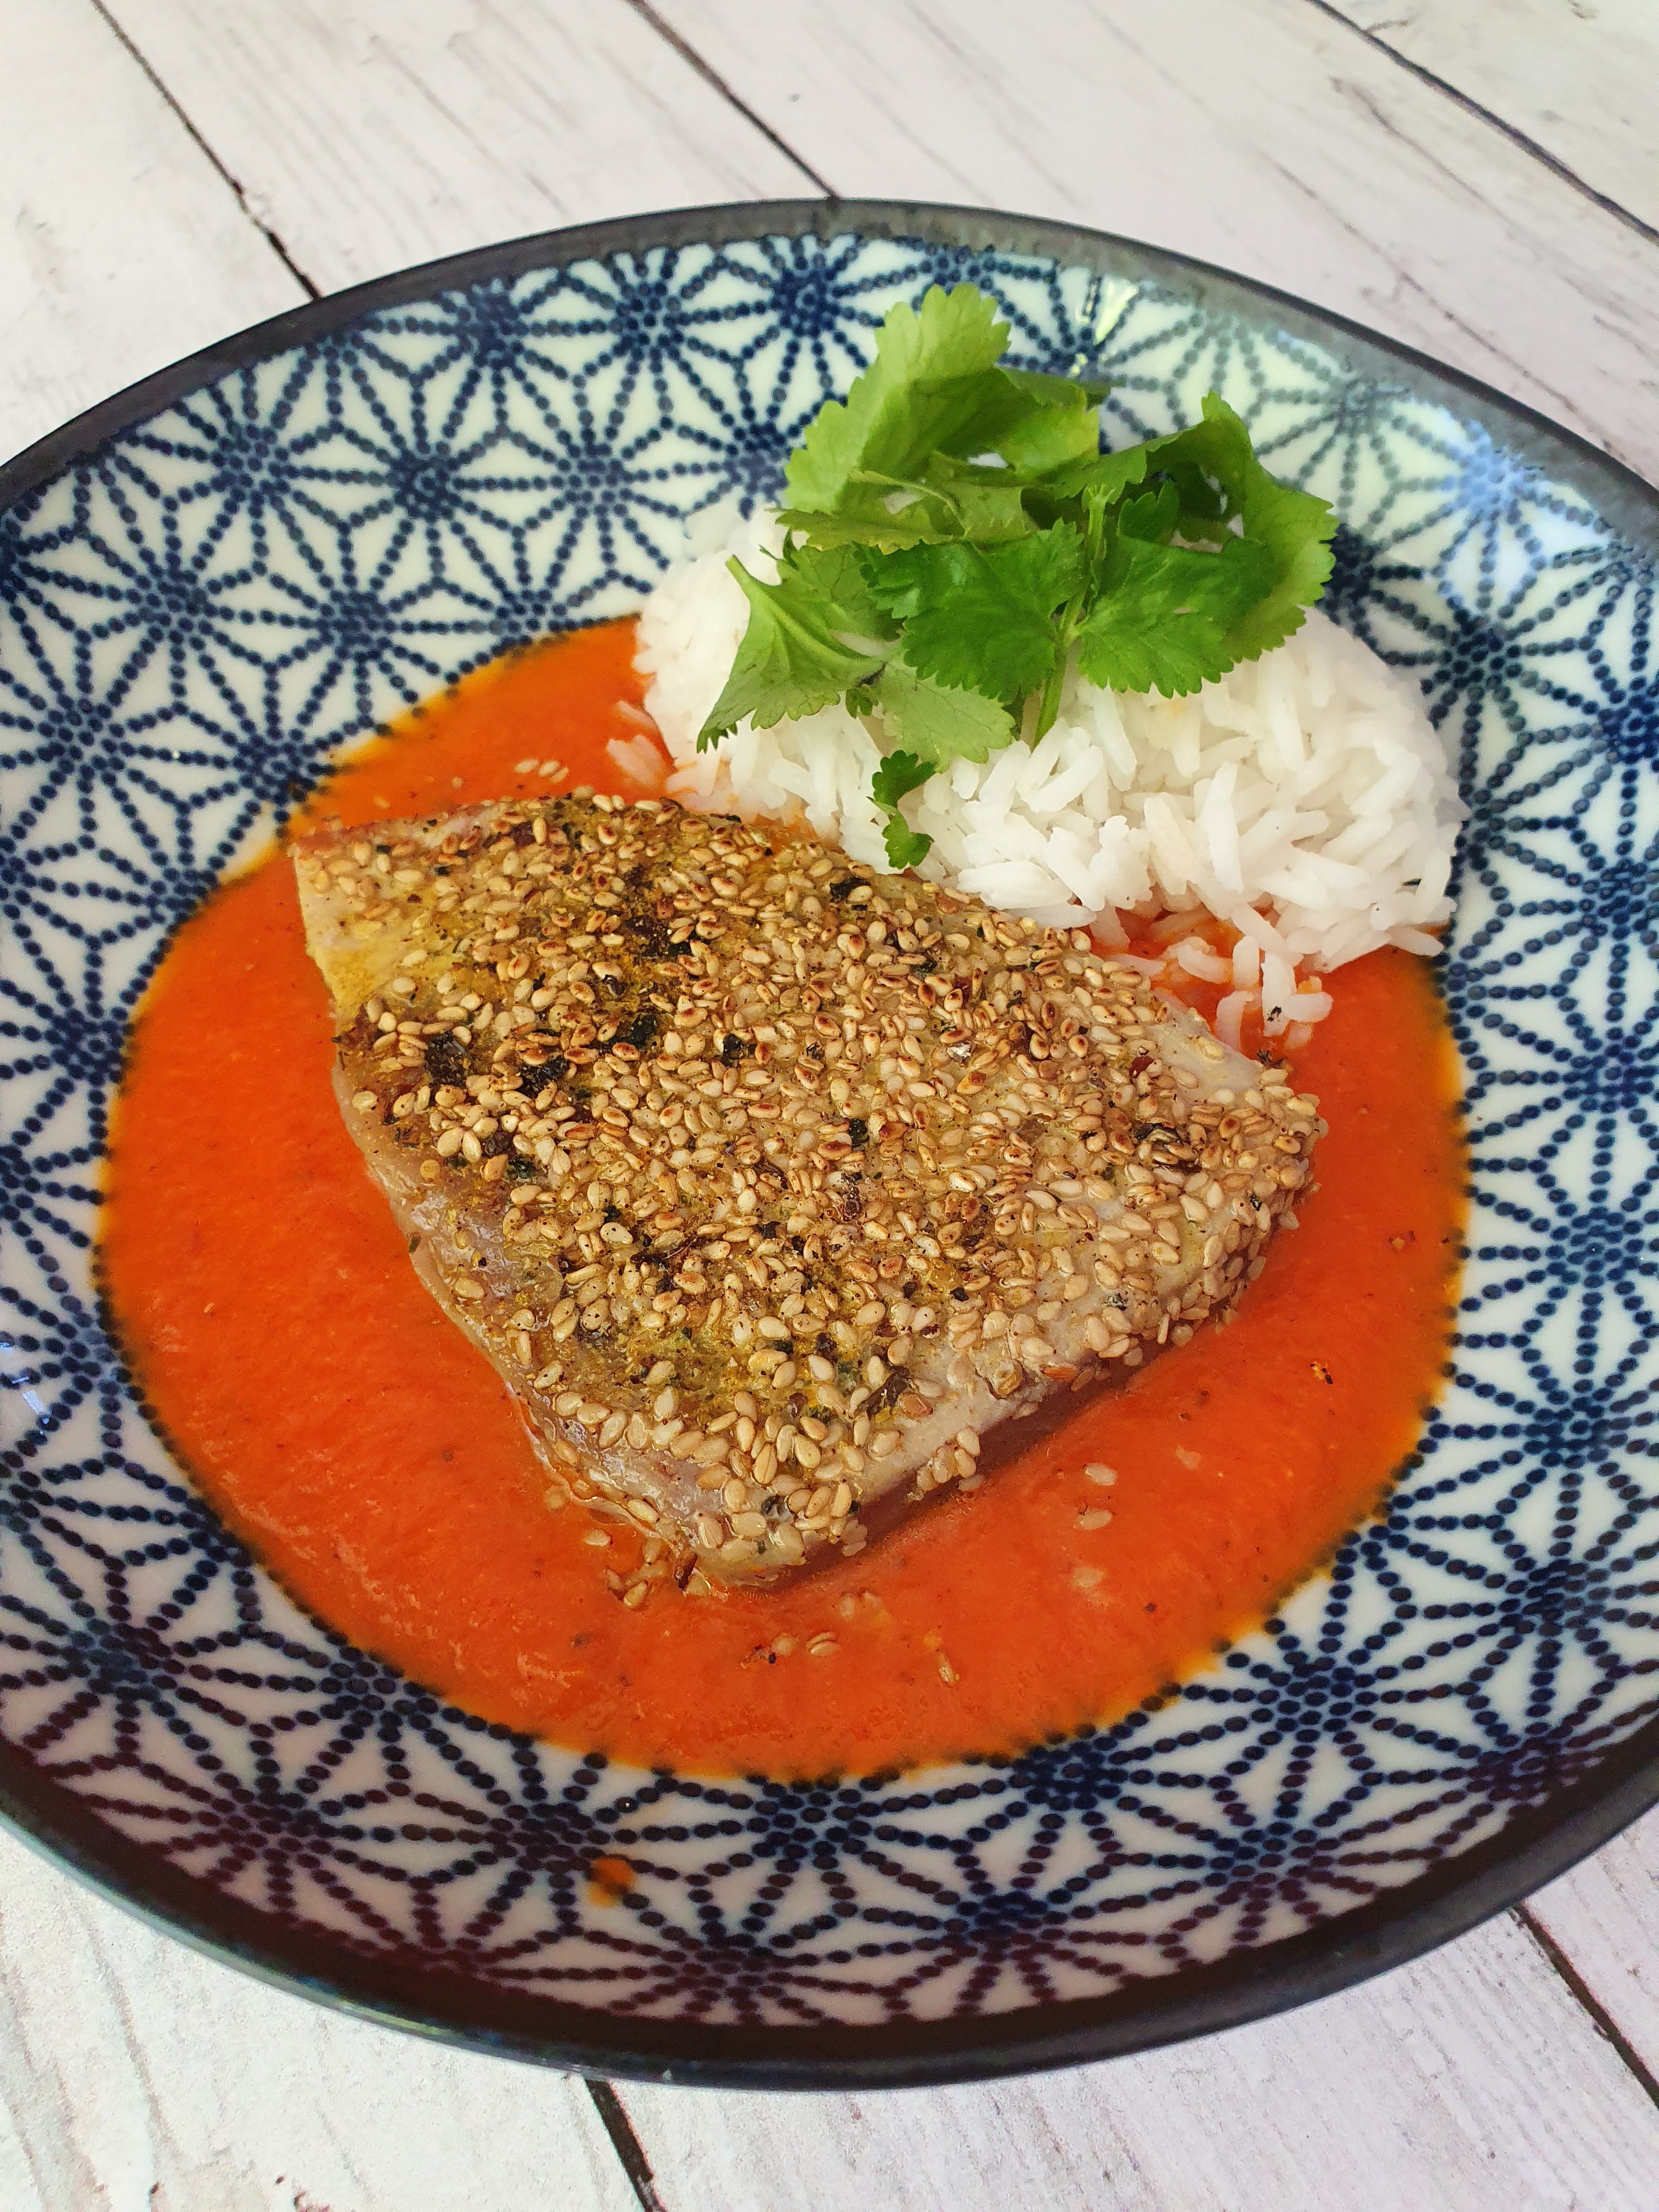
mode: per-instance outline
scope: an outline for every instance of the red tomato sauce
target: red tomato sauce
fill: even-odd
[[[664,1585],[635,1613],[605,1583],[631,1536],[596,1549],[580,1507],[549,1508],[546,1479],[503,1383],[423,1291],[334,1101],[329,1001],[304,948],[290,866],[275,855],[221,889],[180,932],[139,1012],[115,1125],[101,1255],[107,1301],[157,1422],[208,1498],[306,1607],[460,1707],[567,1745],[684,1771],[801,1777],[867,1772],[1021,1747],[1126,1712],[1164,1691],[1272,1610],[1381,1500],[1416,1440],[1447,1357],[1465,1180],[1455,1059],[1426,963],[1384,951],[1340,971],[1334,1008],[1296,1064],[1329,1122],[1297,1231],[1280,1236],[1234,1321],[1154,1361],[994,1473],[981,1492],[934,1504],[860,1556],[777,1590],[689,1598]],[[309,811],[357,822],[568,783],[627,787],[605,745],[639,733],[630,624],[581,632],[497,663],[410,716],[345,764]]]

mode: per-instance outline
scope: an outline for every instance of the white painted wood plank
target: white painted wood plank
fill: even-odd
[[[1560,1990],[1514,1929],[1500,1929],[1315,2013],[1190,2050],[1048,2081],[901,2100],[754,2100],[629,2090],[672,2209],[853,2203],[909,2207],[988,2205],[1018,2185],[1029,2203],[1182,2206],[1364,2203],[1365,2208],[1651,2204],[1652,2142],[1632,2122],[1628,2080]],[[173,2212],[327,2204],[332,2212],[631,2204],[580,2090],[523,2069],[447,2056],[263,1991],[138,1928],[6,1846],[0,1850],[0,2203],[24,2212],[94,2204]],[[240,6],[234,13],[167,1],[186,59],[222,87],[226,157],[260,211],[325,285],[492,236],[627,207],[806,188],[765,140],[610,9]],[[208,163],[118,48],[88,40],[83,0],[32,0],[5,31],[50,16],[53,49],[32,72],[0,64],[0,161],[21,164],[52,220],[35,222],[40,269],[58,284],[62,351],[11,353],[0,406],[38,389],[47,409],[25,437],[117,382],[293,298],[295,289]],[[906,155],[902,115],[868,146],[867,78],[852,71],[814,127],[858,155],[857,177],[817,161],[841,188],[1000,200],[1154,234],[1243,267],[1261,264],[1111,211],[1121,180],[1078,179],[1051,126],[1031,141],[1031,191],[974,187],[988,133],[972,104],[927,123],[945,143],[930,183],[877,173]],[[1643,1930],[1586,1869],[1550,1893],[1550,1926],[1641,2048],[1640,2017],[1615,1978]],[[1200,114],[1196,137],[1222,182],[1266,194],[1265,245],[1279,254],[1307,157],[1272,136],[1217,164]],[[1394,273],[1400,313],[1445,318],[1445,246]],[[1366,282],[1387,298],[1388,224],[1372,222],[1351,252]],[[1289,238],[1314,263],[1352,212],[1342,203]],[[231,295],[251,267],[280,273],[283,295],[246,307]],[[1188,94],[1164,88],[1168,143],[1190,143]],[[1389,174],[1369,155],[1343,185],[1387,200]],[[926,35],[979,33],[971,11],[939,7]],[[161,0],[121,0],[130,29],[143,45]],[[1454,160],[1439,216],[1461,210],[1470,184]],[[131,358],[135,326],[168,331],[149,358]],[[88,163],[112,148],[125,165],[100,185]],[[1606,399],[1565,380],[1562,399],[1590,410]],[[170,333],[205,297],[215,311],[186,337]],[[1442,142],[1425,128],[1413,156],[1433,168]],[[1290,185],[1261,184],[1287,152],[1295,155]],[[1491,351],[1504,332],[1477,322],[1468,343]],[[1480,198],[1515,207],[1476,163]],[[1228,218],[1241,237],[1260,220],[1247,202]],[[895,35],[911,36],[921,12],[892,10]],[[874,20],[856,5],[838,11],[843,32]],[[1316,292],[1308,277],[1263,267],[1273,280]],[[1388,2092],[1352,2110],[1356,2081]],[[0,263],[0,297],[27,295]],[[106,258],[74,264],[89,238]],[[1363,2157],[1335,2162],[1351,2132]],[[1292,140],[1301,108],[1276,117]],[[1486,1945],[1472,1980],[1462,1954]],[[77,368],[88,387],[59,398]]]
[[[638,2212],[637,2202],[582,2084],[539,2069],[459,2052],[346,2018],[260,1985],[149,1929],[0,1834],[0,2202],[8,2212]]]
[[[1006,2212],[1012,2205],[1061,2212],[1651,2212],[1659,2197],[1659,2114],[1521,1929],[1506,1918],[1383,1980],[1276,2021],[1164,2052],[1026,2081],[892,2096],[773,2100],[748,2095],[694,2102],[689,2093],[627,2086],[620,2093],[672,2212]]]
[[[1659,13],[1650,0],[1334,0],[1339,12],[1532,139],[1585,182],[1656,229],[1659,229]]]
[[[0,362],[0,453],[11,453],[111,392],[239,327],[281,311],[305,295],[163,99],[87,0],[15,0],[0,13],[0,201],[8,215],[0,230],[0,296],[5,341]]]
[[[623,0],[118,0],[111,10],[304,270],[324,291],[431,258],[544,228],[651,209],[757,197],[798,197],[814,189],[795,166]]]
[[[968,201],[1078,221],[1174,247],[1266,280],[1396,336],[1525,401],[1659,479],[1659,253],[1619,219],[1306,0],[1052,0],[1038,12],[999,0],[773,0],[760,37],[750,0],[658,0],[659,13],[837,192]]]
[[[1521,1930],[1500,1922],[1416,1966],[1319,2007],[1200,2045],[1036,2081],[886,2098],[770,2099],[623,2088],[670,2212],[1001,2212],[1007,2202],[1150,2212],[1289,2212],[1352,2204],[1370,2212],[1532,2212],[1532,2207],[1651,2212],[1659,2118]],[[266,1990],[145,1929],[0,1837],[0,2201],[9,2212],[288,2212],[308,2206],[344,2212],[514,2212],[530,2203],[564,2212],[633,2212],[633,2202],[581,2089],[556,2076],[432,2048]],[[1595,1935],[1613,1963],[1643,1940],[1640,1890],[1607,1909]],[[1625,1851],[1622,1844],[1542,1896],[1553,1906]],[[1575,1932],[1559,1908],[1548,1923],[1565,1945]]]
[[[1659,1811],[1655,1811],[1577,1869],[1534,1895],[1528,1911],[1565,1954],[1651,2074],[1659,2079]]]

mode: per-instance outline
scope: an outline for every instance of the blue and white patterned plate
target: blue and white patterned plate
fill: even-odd
[[[293,313],[139,386],[35,447],[0,476],[0,869],[6,1473],[0,1498],[0,1791],[11,1820],[114,1894],[245,1966],[382,2018],[556,2063],[665,2078],[842,2084],[951,2078],[1119,2051],[1272,2011],[1415,1954],[1557,1872],[1659,1796],[1656,987],[1659,975],[1659,659],[1652,636],[1659,498],[1585,447],[1479,388],[1295,303],[1137,245],[1003,216],[888,205],[807,204],[705,210],[538,238],[383,282]],[[1455,1365],[1389,1508],[1267,1626],[1154,1711],[1016,1759],[817,1789],[646,1773],[552,1749],[447,1707],[301,1613],[215,1521],[149,1422],[100,1316],[95,1261],[101,1147],[127,1022],[174,928],[343,745],[512,642],[631,609],[659,572],[684,517],[722,499],[768,496],[802,424],[856,372],[890,304],[964,277],[996,293],[1023,363],[1108,377],[1113,439],[1166,430],[1214,386],[1247,416],[1270,463],[1334,499],[1343,518],[1331,611],[1424,684],[1471,806],[1444,986],[1466,1068],[1474,1197]],[[602,1853],[627,1858],[639,1886],[601,1909],[585,1877]]]

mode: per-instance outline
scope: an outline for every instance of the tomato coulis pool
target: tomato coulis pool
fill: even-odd
[[[1295,1062],[1328,1122],[1296,1231],[1280,1236],[1235,1317],[1094,1398],[968,1497],[948,1497],[860,1555],[776,1590],[694,1597],[659,1584],[643,1609],[626,1610],[605,1578],[636,1559],[639,1538],[617,1529],[602,1549],[579,1506],[550,1507],[546,1477],[503,1383],[423,1290],[334,1100],[329,1000],[305,951],[290,866],[275,853],[220,889],[179,932],[138,1013],[114,1126],[102,1248],[104,1289],[144,1397],[200,1489],[305,1607],[462,1709],[574,1747],[689,1771],[817,1778],[1004,1753],[1127,1713],[1264,1618],[1377,1507],[1414,1447],[1447,1360],[1465,1182],[1455,1060],[1427,963],[1385,951],[1339,972],[1334,1010]],[[631,624],[610,625],[556,640],[478,672],[351,757],[307,811],[354,823],[577,783],[629,792],[610,744],[638,744]]]

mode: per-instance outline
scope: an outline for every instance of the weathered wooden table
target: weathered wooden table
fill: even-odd
[[[677,204],[822,191],[975,203],[1074,219],[1186,250],[1335,307],[1475,374],[1659,479],[1659,7],[1649,0],[10,0],[1,18],[0,446],[13,450],[120,385],[301,298],[465,246],[587,218]],[[787,2100],[599,2087],[428,2046],[272,1993],[165,1940],[0,1839],[0,2212],[623,2212],[639,2203],[678,2212],[985,2212],[1006,2206],[1212,2212],[1659,2212],[1659,1814],[1526,1905],[1417,1965],[1295,2015],[1170,2052],[1050,2078],[949,2092]]]

